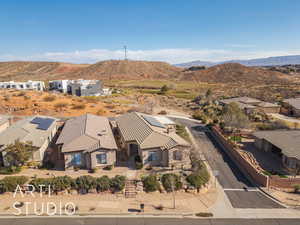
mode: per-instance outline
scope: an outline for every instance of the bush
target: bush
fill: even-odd
[[[186,180],[189,184],[197,189],[198,192],[199,190],[199,189],[209,181],[209,177],[210,177],[206,167],[201,161],[197,161],[192,164],[193,173],[188,176],[187,176]]]
[[[108,176],[103,176],[101,177],[96,179],[96,186],[97,192],[101,192],[108,191],[110,189],[111,181]]]
[[[45,96],[43,99],[43,101],[48,102],[53,102],[56,98],[56,97],[52,95],[47,95],[49,96]]]
[[[48,191],[49,186],[52,186],[53,182],[53,178],[36,178],[32,180],[31,179],[30,184],[34,186],[36,190],[40,192],[43,191]]]
[[[108,165],[103,168],[104,170],[108,170],[109,171],[113,169],[113,165]]]
[[[159,183],[156,176],[154,175],[150,175],[148,176],[143,178],[142,180],[144,188],[146,192],[153,192],[158,190],[159,188]]]
[[[167,115],[167,111],[163,110],[161,111],[157,114],[163,115]]]
[[[66,102],[59,102],[55,104],[54,107],[54,108],[63,109],[61,108],[66,108],[68,105],[68,103]]]
[[[6,167],[0,168],[0,174],[7,175],[19,173],[21,171],[21,167],[12,166],[10,167]]]
[[[82,110],[86,108],[86,105],[82,104],[75,104],[77,105],[73,105],[72,108],[73,109],[78,110]]]
[[[61,176],[53,178],[51,182],[52,186],[52,190],[55,192],[57,192],[70,189],[74,186],[74,181],[71,177],[67,176]]]
[[[87,175],[85,176],[81,176],[77,178],[76,177],[75,183],[77,190],[81,193],[88,193],[88,191],[96,187],[96,179],[94,177]]]
[[[16,188],[19,184],[20,186],[24,185],[27,182],[29,178],[25,176],[9,176],[11,177],[6,177],[2,179],[1,183],[3,187],[4,192],[14,192]]]
[[[194,214],[198,217],[211,217],[214,215],[212,213],[208,212],[202,212]]]
[[[300,189],[300,184],[295,184],[294,186],[293,184],[294,192],[294,193],[298,193]]]
[[[125,185],[126,177],[124,176],[116,175],[115,177],[111,179],[111,188],[114,189],[112,190],[116,192],[118,191],[122,191],[124,189]]]
[[[168,174],[164,174],[161,179],[162,183],[162,184],[164,188],[167,192],[170,192],[174,190],[178,190],[182,188],[182,183],[179,176],[175,174],[170,173]]]

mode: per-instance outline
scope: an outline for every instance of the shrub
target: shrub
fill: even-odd
[[[110,188],[111,181],[108,176],[103,176],[101,177],[96,179],[96,188],[98,192],[101,192],[108,191]]]
[[[89,173],[96,173],[98,169],[97,168],[93,168],[89,170]]]
[[[106,113],[107,112],[103,109],[100,109],[95,113],[100,116],[102,115],[105,115]]]
[[[45,96],[43,99],[43,101],[48,102],[53,102],[56,98],[56,97],[52,95],[47,95],[49,96]]]
[[[24,185],[27,182],[29,178],[25,176],[9,176],[11,177],[6,177],[2,179],[2,182],[1,182],[6,193],[7,192],[14,192],[16,188],[19,184],[20,186]]]
[[[27,94],[23,91],[19,92],[16,96],[22,97],[20,96],[25,96]]]
[[[199,189],[209,181],[209,177],[210,177],[206,167],[201,161],[197,161],[192,164],[193,173],[188,176],[187,176],[186,180],[189,184],[197,189],[198,192],[199,190]]]
[[[148,176],[143,178],[142,180],[144,188],[146,192],[153,192],[158,190],[159,188],[159,183],[156,176],[154,175],[150,175]]]
[[[59,102],[55,104],[54,107],[54,108],[61,109],[65,108],[69,105],[68,104],[67,102]]]
[[[86,105],[84,104],[75,104],[77,105],[74,105],[73,104],[72,109],[78,110],[82,110],[86,108]]]
[[[36,178],[32,180],[31,179],[30,184],[34,186],[36,190],[40,192],[43,191],[48,191],[49,186],[52,186],[53,182],[53,178]]]
[[[115,177],[111,179],[111,187],[113,190],[114,191],[122,191],[124,189],[125,185],[126,177],[124,176],[116,175]]]
[[[106,166],[102,169],[107,170],[109,171],[113,169],[113,166],[112,165],[108,165]]]
[[[167,115],[167,111],[163,110],[161,111],[157,114],[163,115]]]
[[[88,191],[96,187],[96,179],[94,177],[87,175],[85,176],[81,176],[77,178],[76,177],[75,183],[77,190],[82,193],[88,193]]]
[[[298,193],[300,189],[300,184],[295,184],[294,186],[293,184],[294,192],[294,193]]]
[[[6,167],[0,168],[0,174],[7,175],[19,173],[21,171],[21,167],[11,166],[10,167]]]
[[[164,188],[167,192],[170,192],[174,190],[178,190],[182,188],[182,183],[179,176],[175,174],[170,173],[168,174],[164,174],[161,179],[162,183],[162,184]]]
[[[194,214],[198,217],[211,217],[214,215],[212,213],[208,212],[202,212]]]
[[[67,176],[61,176],[53,178],[51,182],[52,184],[52,190],[55,192],[71,189],[74,185],[74,181],[71,177]]]

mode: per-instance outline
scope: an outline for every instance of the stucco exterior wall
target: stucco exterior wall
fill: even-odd
[[[180,146],[176,146],[168,151],[169,166],[178,167],[186,166],[190,165],[190,152],[191,148],[189,147]],[[181,158],[181,160],[176,159],[174,158],[174,154],[176,151],[180,152]]]
[[[90,168],[88,169],[100,167],[104,167],[108,165],[114,165],[116,162],[116,150],[109,150],[101,149],[88,154],[91,156],[89,157],[91,161]],[[97,161],[96,155],[101,153],[105,153],[106,155],[107,163],[105,164],[99,164]]]

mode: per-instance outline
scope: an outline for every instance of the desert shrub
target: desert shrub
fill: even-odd
[[[214,215],[212,213],[208,212],[202,212],[194,214],[198,217],[211,217]]]
[[[163,110],[158,113],[158,114],[162,115],[166,115],[167,113],[167,111]]]
[[[0,174],[7,175],[19,173],[21,171],[21,167],[17,166],[19,167],[13,166],[9,166],[11,167],[6,167],[0,168]]]
[[[16,188],[19,184],[20,186],[24,185],[27,182],[29,178],[25,176],[9,176],[11,177],[6,177],[2,179],[2,183],[3,187],[6,192],[14,192]]]
[[[4,101],[9,101],[10,100],[10,96],[9,95],[5,95],[4,97]]]
[[[108,170],[109,171],[113,169],[113,165],[108,165],[103,168],[104,170]]]
[[[187,176],[186,180],[189,184],[197,189],[198,192],[200,188],[208,182],[210,177],[206,167],[204,163],[200,161],[195,161],[197,162],[193,162],[192,167],[193,173],[188,176]]]
[[[81,176],[77,178],[76,178],[75,182],[77,190],[82,193],[88,193],[88,191],[96,187],[96,179],[94,177],[87,175],[85,176]]]
[[[295,184],[294,186],[293,184],[294,192],[294,193],[298,193],[300,189],[300,184]]]
[[[126,177],[124,176],[116,175],[115,177],[111,179],[111,187],[113,191],[122,191],[124,189],[125,185]]]
[[[25,99],[23,100],[27,100],[31,99],[31,97],[26,95],[22,97]]]
[[[159,183],[156,176],[154,175],[150,175],[148,176],[143,178],[142,180],[144,188],[146,192],[153,192],[158,190],[159,188]]]
[[[74,105],[73,104],[72,109],[78,110],[82,110],[86,108],[86,105],[84,104],[75,104],[77,105]]]
[[[101,192],[108,191],[110,188],[111,181],[108,176],[103,176],[101,177],[96,179],[96,188],[98,192]]]
[[[167,192],[170,192],[174,190],[178,190],[182,188],[182,183],[179,176],[175,174],[169,173],[170,174],[165,174],[161,177],[161,181],[164,188]]]
[[[36,178],[32,180],[31,179],[30,184],[34,186],[36,190],[40,192],[43,191],[48,191],[50,185],[51,187],[53,183],[53,178]]]
[[[67,102],[59,102],[55,104],[54,103],[54,108],[61,109],[65,108],[69,105],[68,104]]]
[[[52,190],[55,192],[71,189],[74,185],[74,181],[71,177],[67,176],[59,176],[54,178],[53,178],[51,182],[52,184]]]
[[[91,103],[95,103],[99,102],[99,98],[95,96],[84,96],[86,97],[82,97],[87,101],[85,102]]]
[[[48,95],[44,97],[43,100],[43,101],[48,102],[52,102],[57,98],[53,95]]]
[[[19,92],[16,96],[22,97],[20,96],[25,96],[27,94],[23,91]]]
[[[95,113],[100,116],[102,115],[105,115],[106,114],[106,110],[102,109],[100,109]]]

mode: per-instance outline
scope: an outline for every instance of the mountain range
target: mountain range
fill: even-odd
[[[202,61],[194,61],[183,63],[175,64],[174,66],[182,67],[203,66],[209,67],[220,64],[229,63],[238,63],[247,66],[278,66],[292,64],[300,64],[300,55],[291,55],[289,56],[280,56],[264,58],[251,59],[247,60],[232,60],[216,62]]]

